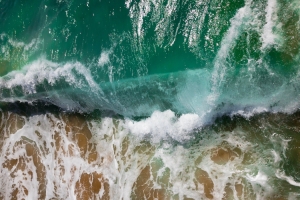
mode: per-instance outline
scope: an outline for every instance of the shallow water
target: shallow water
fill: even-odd
[[[179,142],[169,137],[159,141],[151,135],[136,135],[130,132],[129,124],[133,122],[128,119],[120,119],[112,117],[94,117],[77,114],[51,113],[29,116],[3,111],[1,115],[1,189],[0,193],[2,199],[123,199],[297,199],[300,195],[299,191],[300,183],[298,173],[299,163],[299,112],[291,115],[281,114],[262,114],[246,119],[242,117],[223,117],[218,119],[214,125],[204,127],[190,134],[191,139],[184,142]]]

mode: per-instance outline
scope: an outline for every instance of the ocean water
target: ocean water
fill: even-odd
[[[0,0],[0,199],[179,199],[252,199],[289,200],[300,199],[300,0],[126,0],[122,1],[98,0],[33,0],[29,2],[22,0]]]

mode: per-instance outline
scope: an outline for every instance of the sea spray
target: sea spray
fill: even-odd
[[[114,2],[90,0],[86,1],[33,1],[27,5],[19,1],[0,1],[0,107],[1,111],[0,134],[0,199],[202,199],[295,199],[299,198],[299,92],[300,35],[299,30],[299,1],[271,0],[216,0],[212,1],[192,0],[177,1],[171,0],[130,0]]]

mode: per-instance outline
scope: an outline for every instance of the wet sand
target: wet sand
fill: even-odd
[[[265,134],[270,126],[276,129],[279,122],[286,125],[282,130],[290,136],[299,131],[299,114],[295,114],[291,117],[279,114],[266,117],[254,117],[251,122],[245,119],[237,119],[227,122],[221,120],[216,123],[217,128],[206,128],[210,130],[215,129],[220,133],[210,132],[216,135],[188,148],[176,145],[166,148],[170,155],[158,153],[164,150],[163,144],[154,144],[146,139],[141,141],[135,140],[132,136],[124,134],[120,128],[120,121],[112,119],[99,119],[97,123],[79,114],[44,114],[28,117],[6,111],[1,113],[1,144],[1,180],[0,199],[116,199],[130,197],[130,199],[250,199],[257,199],[259,194],[264,199],[288,199],[288,195],[281,192],[290,187],[292,192],[296,192],[298,187],[292,186],[281,180],[277,183],[257,183],[258,175],[249,176],[251,167],[257,168],[263,162],[275,163],[273,155],[260,155],[255,141],[268,142],[262,130],[258,133],[253,131],[257,125],[262,123],[266,125]],[[285,152],[287,157],[297,166],[300,162],[299,158],[300,152],[299,148],[291,148]],[[242,141],[232,141],[236,131],[249,128],[247,135],[240,135]],[[299,140],[290,140],[290,144],[294,147],[299,146]],[[278,144],[274,142],[265,145],[266,151],[270,146]],[[177,192],[175,188],[180,188],[184,192]],[[230,127],[233,131],[229,132],[225,131]],[[112,123],[104,123],[106,120]],[[270,176],[270,180],[275,178]]]

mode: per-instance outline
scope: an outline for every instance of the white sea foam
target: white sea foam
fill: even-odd
[[[162,139],[166,139],[170,137],[178,141],[182,141],[190,139],[192,131],[193,131],[197,128],[201,127],[202,123],[201,124],[201,119],[198,115],[194,114],[184,114],[178,118],[174,115],[176,114],[170,110],[162,112],[156,111],[148,118],[144,120],[139,121],[135,121],[128,119],[126,121],[126,125],[131,133],[139,137],[143,137],[149,135],[152,137],[154,142],[158,142]]]
[[[89,70],[80,63],[79,62],[60,64],[49,61],[44,58],[41,58],[23,67],[22,71],[15,71],[11,72],[5,76],[0,78],[0,84],[2,88],[8,88],[10,89],[16,86],[21,86],[25,93],[36,93],[36,85],[43,83],[43,81],[47,81],[49,84],[54,85],[58,81],[63,79],[71,85],[75,85],[76,87],[81,88],[85,86],[89,86],[91,90],[100,91],[93,79],[91,74]],[[78,80],[77,75],[82,75],[84,78],[84,80]]]
[[[259,171],[256,175],[253,175],[247,174],[247,179],[256,184],[262,185],[262,186],[266,185],[268,179],[267,174],[266,176],[263,172]]]
[[[127,7],[130,11],[130,15],[129,15],[133,22],[133,27],[135,32],[134,32],[139,40],[142,40],[144,34],[143,25],[144,18],[147,16],[151,9],[150,10],[151,2],[149,1],[142,1],[137,4],[131,3],[133,2],[129,0],[125,2],[125,3]]]
[[[201,140],[188,148],[181,145],[173,145],[172,140],[168,140],[169,136],[180,141],[180,133],[185,140],[199,123],[199,116],[192,114],[188,114],[177,117],[172,111],[156,112],[145,120],[136,121],[128,119],[115,119],[108,117],[104,117],[99,120],[82,121],[74,116],[37,115],[26,118],[22,118],[24,125],[16,127],[8,124],[4,131],[4,142],[0,152],[0,164],[8,160],[24,158],[26,164],[24,169],[15,171],[6,167],[0,168],[1,184],[6,183],[10,187],[0,189],[3,194],[9,195],[14,188],[18,188],[21,196],[22,185],[29,190],[28,195],[33,198],[39,198],[38,190],[45,183],[46,199],[55,198],[73,199],[77,196],[75,188],[83,173],[90,174],[97,173],[102,175],[109,185],[109,193],[110,199],[131,199],[136,188],[147,187],[159,191],[163,189],[164,194],[181,198],[207,199],[208,189],[215,200],[223,197],[225,189],[230,185],[233,192],[233,199],[239,199],[238,194],[243,193],[243,198],[250,198],[247,193],[249,185],[245,181],[251,184],[252,189],[256,197],[264,198],[273,191],[270,185],[275,176],[272,176],[272,165],[267,169],[256,171],[256,167],[264,166],[265,161],[272,162],[271,156],[274,149],[265,149],[263,144],[252,143],[247,139],[248,135],[240,128],[233,131],[216,133],[210,130],[208,134],[201,133]],[[299,187],[299,183],[282,173],[276,172],[276,177],[286,181],[295,186]],[[83,133],[87,133],[91,138],[87,140],[88,146],[95,145],[95,150],[90,150],[90,146],[85,150],[77,143],[85,141]],[[30,146],[38,156],[37,160],[41,161],[39,168],[26,148]],[[2,114],[1,128],[7,125],[2,121],[17,122],[21,119],[14,120],[10,117]],[[92,151],[97,153],[97,159],[91,163],[87,161],[88,156]],[[271,140],[271,144],[279,146],[275,151],[282,151],[281,140]],[[108,190],[102,186],[96,197],[101,198]],[[145,185],[136,185],[138,180],[146,180]],[[46,182],[39,178],[45,172]],[[76,135],[82,135],[82,139],[77,142]],[[141,173],[147,165],[150,171]],[[240,185],[243,189],[237,191],[236,184]],[[18,177],[10,177],[11,171]],[[45,171],[38,171],[42,165]],[[25,142],[23,147],[19,141]],[[28,171],[33,171],[32,176]],[[150,134],[151,138],[145,137]]]
[[[245,6],[239,9],[234,17],[230,20],[231,24],[231,25],[227,32],[226,33],[225,37],[223,37],[221,44],[221,46],[216,56],[214,64],[214,68],[212,74],[211,82],[212,82],[211,94],[207,97],[207,100],[208,104],[213,105],[220,95],[220,90],[222,83],[224,83],[228,69],[227,68],[231,67],[230,65],[227,61],[229,53],[232,47],[233,47],[241,33],[242,33],[243,27],[248,19],[251,14],[251,8],[250,10],[251,1],[250,0],[246,1]]]
[[[266,23],[263,29],[262,38],[262,49],[264,49],[267,47],[275,44],[278,37],[275,33],[273,29],[274,29],[277,18],[277,4],[276,0],[268,0],[267,6],[265,10],[266,14],[265,19],[266,19]]]
[[[231,111],[230,116],[232,117],[238,115],[242,116],[249,119],[251,117],[257,114],[264,113],[269,111],[270,110],[264,107],[254,107],[254,108],[246,110],[245,109],[243,110]]]
[[[112,52],[111,50],[106,50],[108,51],[102,51],[98,60],[98,65],[101,67],[105,65],[110,63],[110,58],[109,58]]]
[[[29,43],[25,43],[21,41],[14,40],[7,35],[8,34],[3,33],[1,34],[0,35],[0,39],[3,40],[8,40],[8,43],[12,46],[18,48],[24,48],[24,50],[30,50],[37,49],[37,45],[41,43],[39,40],[35,39],[34,39]]]
[[[200,40],[201,32],[204,24],[203,24],[208,11],[208,7],[204,2],[200,1],[198,1],[195,6],[193,5],[194,6],[191,5],[189,10],[190,10],[186,18],[185,22],[185,26],[183,32],[184,37],[187,42],[189,47],[197,49],[197,45],[199,44]]]
[[[279,154],[274,150],[271,151],[274,157],[274,163],[279,163],[277,162],[281,161],[281,158]]]
[[[42,43],[41,40],[37,39],[34,39],[27,43],[21,41],[15,40],[10,37],[6,34],[2,33],[1,35],[0,33],[0,41],[8,41],[1,45],[1,50],[0,50],[2,54],[1,57],[1,59],[8,60],[14,60],[18,58],[19,58],[18,62],[22,62],[22,60],[26,60],[28,57],[30,55],[36,51],[40,47]],[[20,54],[16,54],[16,48]]]
[[[148,0],[137,2],[139,3],[129,0],[124,3],[129,10],[133,28],[133,33],[139,46],[143,42],[145,33],[147,33],[149,27],[152,26],[155,28],[156,45],[164,48],[172,46],[175,43],[177,35],[180,34],[180,27],[184,26],[183,36],[185,37],[185,41],[192,50],[196,53],[196,43],[199,42],[199,38],[201,31],[202,26],[206,13],[201,10],[203,3],[202,1],[190,2],[186,2],[183,4],[189,4],[189,10],[191,10],[185,18],[183,17],[180,18],[179,22],[176,21],[177,17],[176,16],[179,9],[178,1],[174,0],[160,1],[162,0]],[[208,6],[204,7],[207,11]]]
[[[295,186],[300,187],[300,182],[296,182],[293,178],[294,177],[288,176],[286,176],[284,172],[282,172],[279,170],[277,170],[276,173],[276,177],[278,178],[286,181],[290,184]]]

